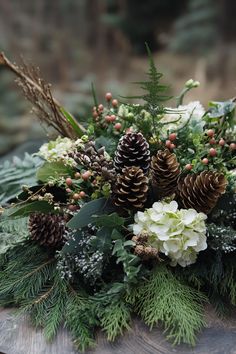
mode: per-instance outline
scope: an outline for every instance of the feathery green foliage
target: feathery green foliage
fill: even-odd
[[[80,294],[71,288],[71,291],[67,302],[65,323],[67,328],[70,330],[74,339],[74,344],[79,350],[84,351],[88,348],[91,348],[95,346],[94,333],[94,326],[98,323],[95,315],[92,311],[93,307],[90,307],[90,302],[87,295]]]
[[[130,329],[129,322],[130,324],[131,318],[131,313],[129,308],[128,305],[121,301],[117,301],[117,302],[111,304],[105,308],[103,314],[102,314],[100,319],[100,323],[103,329],[106,333],[107,335],[107,339],[110,341],[114,341],[118,335],[119,335],[123,334],[123,330],[126,329]]]
[[[145,282],[134,290],[134,293],[127,297],[127,300],[134,304],[136,310],[140,315],[146,324],[151,328],[160,322],[164,327],[166,332],[168,333],[167,338],[173,341],[174,344],[178,344],[182,342],[194,345],[196,338],[196,332],[200,330],[204,325],[202,302],[206,301],[206,297],[198,291],[188,286],[183,284],[175,278],[171,271],[169,271],[165,266],[158,266],[148,281]]]
[[[148,45],[146,44],[147,51],[149,60],[149,69],[147,73],[148,79],[147,81],[143,81],[135,82],[135,84],[138,84],[146,93],[142,95],[132,96],[126,98],[144,100],[145,104],[142,108],[146,108],[150,113],[156,115],[162,113],[164,109],[163,102],[168,100],[172,97],[163,94],[163,92],[167,91],[168,87],[160,84],[160,80],[164,74],[158,72],[153,59],[152,54]]]

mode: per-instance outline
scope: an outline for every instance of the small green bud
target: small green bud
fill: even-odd
[[[198,87],[200,84],[200,82],[199,81],[195,81],[192,79],[188,79],[190,80],[186,81],[185,86],[186,88],[190,88],[189,89]]]

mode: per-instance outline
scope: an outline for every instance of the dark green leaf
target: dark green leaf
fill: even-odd
[[[43,182],[47,182],[50,177],[58,178],[59,177],[65,177],[72,174],[72,168],[68,166],[66,166],[61,162],[45,162],[38,170],[36,175],[37,179]]]
[[[52,205],[45,201],[36,201],[26,204],[24,204],[21,206],[11,208],[8,213],[8,217],[25,217],[29,215],[34,212],[39,212],[46,213],[53,212],[54,210],[53,205]]]
[[[112,246],[111,231],[110,229],[106,227],[103,227],[97,232],[96,237],[91,243],[91,244],[96,250],[100,250],[101,252],[106,253],[110,250]]]
[[[101,214],[105,212],[110,212],[114,210],[114,208],[109,199],[104,198],[100,198],[89,202],[84,205],[81,209],[67,224],[69,228],[76,229],[83,228],[89,224],[94,222],[94,220],[93,216],[96,215]]]
[[[109,215],[106,215],[108,214],[97,216],[98,215],[94,215],[94,221],[97,226],[105,226],[109,228],[113,228],[118,227],[124,225],[124,218],[120,217],[117,213],[113,213]]]

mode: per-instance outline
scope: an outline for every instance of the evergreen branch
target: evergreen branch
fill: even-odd
[[[67,301],[66,310],[65,323],[66,327],[70,330],[74,339],[74,344],[77,348],[83,352],[88,348],[92,348],[95,346],[94,333],[94,326],[98,323],[94,315],[91,310],[90,304],[87,297],[77,293],[73,289],[72,291],[70,286],[70,295]]]
[[[104,310],[100,316],[100,322],[101,326],[106,333],[107,334],[107,338],[110,342],[115,340],[117,336],[122,335],[124,330],[130,330],[131,312],[129,306],[122,301],[118,301],[114,303],[112,303],[108,306],[105,307]]]
[[[202,293],[179,282],[167,268],[159,266],[153,273],[148,281],[134,290],[134,294],[127,299],[135,304],[136,310],[141,316],[145,323],[151,328],[160,321],[165,326],[165,332],[168,333],[167,338],[173,341],[174,344],[178,344],[182,342],[194,345],[196,340],[196,332],[198,331],[204,326],[202,301],[206,301],[206,297]]]

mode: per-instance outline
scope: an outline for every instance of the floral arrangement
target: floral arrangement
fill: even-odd
[[[73,335],[75,347],[83,351],[95,345],[95,335],[99,328],[105,331],[108,340],[112,341],[132,326],[132,314],[137,314],[150,328],[161,323],[169,340],[176,344],[182,343],[195,344],[197,334],[204,326],[204,303],[210,301],[221,316],[236,303],[236,192],[236,180],[235,99],[224,102],[211,102],[206,110],[198,101],[183,105],[183,99],[188,91],[199,86],[198,82],[189,79],[177,99],[175,109],[164,102],[175,99],[166,94],[167,87],[160,82],[162,77],[155,67],[151,54],[148,49],[150,63],[147,80],[139,83],[144,91],[143,95],[126,98],[121,103],[108,92],[105,96],[106,104],[98,104],[94,88],[94,107],[84,127],[54,99],[48,86],[38,75],[36,71],[27,67],[15,67],[2,53],[0,63],[17,74],[18,81],[28,99],[33,103],[40,120],[58,130],[58,138],[43,145],[34,156],[27,155],[24,161],[16,160],[14,164],[6,163],[0,172],[2,182],[1,191],[2,214],[0,224],[0,302],[1,306],[16,305],[21,313],[27,313],[35,326],[44,328],[45,336],[51,340],[63,322]],[[138,99],[138,103],[133,103],[133,99]]]

